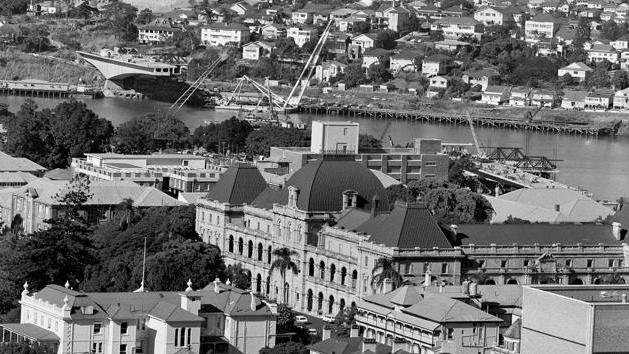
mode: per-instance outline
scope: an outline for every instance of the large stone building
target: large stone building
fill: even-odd
[[[236,166],[227,171],[207,197],[199,200],[197,210],[197,230],[205,241],[216,245],[221,249],[227,264],[241,263],[250,273],[254,290],[291,305],[297,310],[315,314],[334,314],[366,295],[381,291],[371,287],[372,273],[377,260],[383,257],[392,259],[398,271],[406,280],[433,283],[459,284],[468,277],[486,284],[531,284],[547,283],[580,284],[601,283],[606,275],[628,276],[625,255],[627,250],[621,218],[613,225],[544,224],[476,225],[444,226],[437,222],[423,203],[408,203],[396,202],[391,211],[383,186],[367,167],[346,154],[340,155],[325,155],[294,172],[282,188],[267,186],[259,171],[251,166]],[[296,274],[288,273],[284,280],[278,272],[270,273],[274,250],[285,247],[296,252],[293,260],[301,271]]]
[[[20,323],[5,323],[1,325],[3,342],[37,342],[52,349],[57,354],[69,353],[120,354],[231,353],[255,354],[260,348],[275,346],[276,306],[265,303],[248,291],[244,291],[222,283],[218,280],[201,290],[193,290],[190,280],[185,291],[175,292],[84,293],[57,285],[49,285],[38,292],[30,293],[26,283],[20,301]]]

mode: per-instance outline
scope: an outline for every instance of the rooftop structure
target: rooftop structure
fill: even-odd
[[[205,157],[187,154],[163,154],[141,155],[129,155],[109,153],[88,153],[85,158],[76,158],[72,160],[71,166],[75,174],[83,174],[89,176],[92,180],[115,181],[129,180],[144,186],[151,186],[171,194],[176,195],[181,192],[206,192],[210,190],[212,185],[217,182],[222,172],[226,171],[226,166],[209,162]]]

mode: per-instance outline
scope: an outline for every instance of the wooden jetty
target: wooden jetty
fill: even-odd
[[[304,105],[298,108],[299,113],[308,113],[332,115],[373,119],[392,119],[463,125],[469,124],[468,117],[464,112],[458,113],[441,113],[422,110],[399,110],[376,108],[364,108],[345,106]],[[590,124],[571,123],[548,121],[528,121],[524,119],[495,117],[472,115],[471,118],[475,125],[482,127],[515,129],[554,133],[598,136],[599,135],[607,135],[613,133],[613,128],[607,127],[602,127]]]
[[[90,97],[94,98],[102,96],[102,90],[90,86],[78,85],[73,85],[66,83],[56,83],[37,80],[30,81],[28,80],[23,81],[0,81],[0,94],[5,95],[28,96],[32,97],[53,98],[84,97]]]

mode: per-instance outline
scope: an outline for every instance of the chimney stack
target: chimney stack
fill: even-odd
[[[219,288],[220,281],[218,277],[216,278],[215,279],[213,283],[214,283],[214,292],[218,294],[219,292],[220,294],[220,286]]]
[[[251,311],[256,311],[257,309],[256,297],[254,293],[250,289],[250,298],[251,296],[250,307]]]
[[[618,222],[612,222],[612,233],[614,237],[618,240],[621,240],[622,238],[622,224]]]
[[[327,325],[326,324],[323,328],[322,333],[322,341],[324,341],[327,339],[331,338],[331,326]]]
[[[376,216],[378,207],[379,207],[379,199],[377,195],[374,195],[372,199],[371,206],[371,216],[372,218]]]

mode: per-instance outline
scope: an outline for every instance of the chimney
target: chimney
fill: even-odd
[[[454,224],[452,224],[451,223],[450,228],[456,237],[457,234],[458,236],[458,226]]]
[[[360,337],[359,336],[359,326],[357,325],[352,325],[350,329],[350,338]]]
[[[256,311],[257,309],[256,297],[254,293],[250,289],[250,307],[251,311]]]
[[[377,342],[375,338],[365,338],[363,339],[362,348],[362,352],[370,351],[374,353],[376,352],[376,350]]]
[[[218,294],[219,292],[220,294],[220,286],[219,288],[220,281],[218,277],[216,278],[215,279],[213,283],[214,283],[214,292]]]
[[[613,235],[617,240],[621,240],[622,238],[622,228],[621,230],[622,224],[618,222],[612,222],[612,233]]]
[[[28,289],[29,285],[27,281],[26,281],[23,286],[23,290],[24,289],[21,294],[22,300],[26,299],[24,298],[29,295],[29,291]]]
[[[372,218],[376,216],[378,207],[379,207],[379,199],[377,195],[374,195],[372,199],[371,206],[371,216]]]
[[[324,341],[327,339],[331,338],[331,326],[327,325],[326,324],[323,328],[322,333],[322,341]]]

